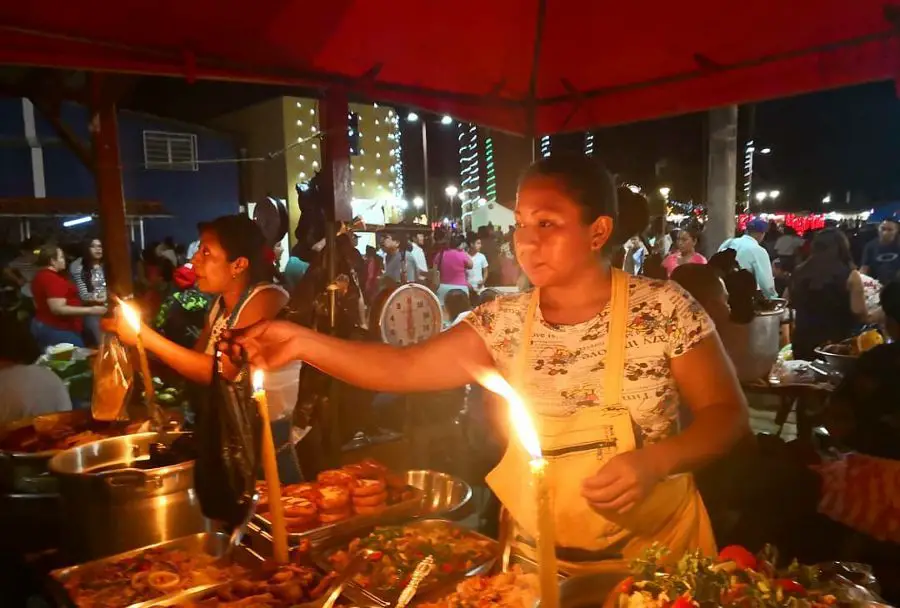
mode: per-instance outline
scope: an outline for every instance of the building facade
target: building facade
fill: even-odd
[[[171,218],[145,219],[144,234],[147,243],[171,236],[176,242],[187,243],[197,238],[196,223],[239,210],[239,175],[233,138],[207,128],[132,112],[120,110],[118,114],[120,156],[125,200],[160,202]],[[0,98],[0,198],[45,199],[95,199],[96,193],[93,174],[63,142],[51,126],[26,98]],[[61,108],[61,120],[89,148],[88,111],[84,106],[66,102]],[[62,224],[65,218],[35,218],[30,221],[34,233],[44,236],[53,236],[64,230]],[[8,218],[3,222],[6,241],[19,240],[19,229]],[[39,200],[34,200],[35,213],[40,213]],[[82,225],[80,231],[96,229]]]
[[[542,137],[535,141],[524,137],[498,132],[469,123],[458,123],[459,149],[459,190],[464,201],[477,201],[483,199],[490,204],[496,202],[511,208],[515,203],[515,195],[520,175],[534,159],[549,156],[554,152],[594,154],[594,139],[592,133],[576,133]]]
[[[292,235],[299,218],[297,188],[310,180],[322,166],[318,99],[282,96],[220,117],[213,122],[215,126],[233,133],[239,140],[243,155],[252,159],[275,154],[270,162],[248,162],[245,172],[246,185],[244,196],[247,202],[254,202],[269,196],[286,201]],[[402,151],[398,115],[394,108],[374,103],[350,103],[347,122],[351,159],[351,186],[355,207],[369,209],[373,203],[384,205],[390,217],[390,209],[399,210],[404,204],[404,181],[401,158]]]

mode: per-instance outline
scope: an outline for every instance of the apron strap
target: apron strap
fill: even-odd
[[[628,274],[617,268],[611,268],[610,318],[605,363],[604,391],[606,404],[621,404],[622,396],[622,384],[626,350],[626,335],[629,305],[628,296]],[[514,361],[511,377],[512,383],[519,390],[524,390],[523,382],[525,377],[540,297],[540,289],[535,288],[530,298],[523,325],[522,340]]]
[[[628,298],[628,276],[623,270],[612,268],[611,278],[610,317],[607,341],[607,351],[605,360],[604,397],[606,404],[621,404],[626,351],[626,335],[629,305]]]

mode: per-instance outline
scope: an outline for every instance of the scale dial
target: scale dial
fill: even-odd
[[[380,338],[386,343],[396,346],[406,346],[422,342],[440,333],[442,325],[442,310],[439,299],[432,291],[422,285],[412,283],[398,286],[386,299],[379,318]]]

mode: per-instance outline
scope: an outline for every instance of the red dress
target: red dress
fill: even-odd
[[[64,275],[44,267],[35,276],[32,282],[32,291],[35,308],[35,318],[43,324],[56,329],[81,333],[83,326],[83,319],[79,316],[61,316],[53,314],[47,302],[48,298],[64,298],[68,306],[83,306],[76,285]]]

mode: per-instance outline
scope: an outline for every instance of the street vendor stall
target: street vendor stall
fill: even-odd
[[[111,252],[110,291],[125,296],[131,289],[125,251],[125,216],[114,106],[126,84],[99,71],[204,79],[243,80],[325,88],[323,175],[329,222],[350,221],[350,173],[346,123],[348,94],[362,94],[532,136],[649,118],[857,83],[896,77],[897,8],[873,0],[824,6],[819,2],[722,4],[709,1],[633,3],[464,2],[449,5],[408,1],[390,7],[348,0],[313,6],[297,1],[264,0],[251,8],[225,11],[208,0],[185,7],[167,3],[144,10],[129,3],[51,1],[39,5],[11,3],[0,9],[0,60],[22,65],[95,70],[80,94],[92,104],[92,149],[76,147],[97,178],[105,245]],[[530,390],[559,386],[566,415],[598,416],[578,418],[590,435],[565,437],[549,415],[552,398],[537,399],[520,410],[543,410],[539,434],[521,431],[499,485],[526,542],[536,556],[538,578],[522,586],[539,590],[543,607],[559,606],[556,547],[589,550],[589,558],[638,556],[640,546],[594,516],[591,508],[626,510],[647,493],[645,485],[612,473],[596,482],[591,504],[578,495],[583,478],[597,471],[596,457],[633,461],[677,426],[659,413],[677,409],[677,393],[689,392],[688,404],[740,406],[730,384],[733,374],[720,353],[693,360],[700,367],[680,371],[677,386],[667,380],[634,387],[650,370],[635,373],[624,353],[634,334],[645,336],[652,360],[681,356],[709,334],[707,321],[674,292],[661,301],[640,292],[629,304],[628,283],[591,267],[583,290],[569,289],[555,310],[551,298],[519,298],[523,310],[509,310],[491,349],[513,357],[511,344],[526,344],[514,366],[517,383],[531,373]],[[675,561],[686,562],[688,572],[662,571],[645,551],[646,567],[609,599],[611,586],[594,584],[597,604],[690,602],[685,583],[710,575],[765,589],[767,601],[794,603],[809,596],[800,575],[781,576],[740,556],[723,556],[719,566],[690,555],[698,546],[713,554],[708,522],[686,470],[727,447],[740,427],[733,407],[716,419],[695,408],[694,434],[681,443],[680,461],[663,447],[642,471],[663,489],[652,503],[665,512],[685,505],[690,515],[668,519],[644,512],[641,541],[669,537]],[[392,590],[428,575],[409,571],[416,559],[388,560],[407,537],[427,565],[428,552],[447,559],[437,569],[444,579],[478,572],[490,543],[443,523],[435,530],[400,528],[372,531],[322,568],[345,565],[354,547],[375,550],[380,568],[357,584]],[[165,555],[161,569],[138,558],[100,572],[115,603],[135,589],[155,600],[188,584],[224,582],[220,570],[195,579],[190,573],[210,563],[179,551]],[[585,321],[577,307],[596,313],[579,298],[599,285],[617,294],[603,330],[581,323],[585,341],[607,340],[587,362],[580,349],[542,342],[558,322]],[[476,362],[493,364],[489,351],[478,351],[473,340],[449,349],[428,366],[408,360],[379,375],[384,383],[427,370],[413,389],[428,390],[456,371],[455,381],[472,379],[454,367],[461,352],[485,354]],[[327,371],[345,377],[377,365],[383,350],[356,357],[350,366],[333,365],[339,349],[332,337],[305,335],[318,351],[335,357],[315,362]],[[577,245],[583,262],[608,240],[613,225],[600,221],[590,235],[572,213],[570,251]],[[273,578],[238,575],[252,584],[228,583],[215,603],[267,592]],[[278,599],[283,606],[310,598],[319,587],[320,574],[276,572],[276,583],[303,576],[298,593]],[[667,399],[666,407],[652,402],[635,422],[627,415],[634,388]],[[22,82],[31,97],[61,97],[67,87]],[[554,475],[554,460],[577,453],[579,444],[590,446],[566,475]],[[354,477],[351,489],[338,492],[343,516],[356,488],[370,486]],[[495,330],[497,315],[483,314],[477,330],[487,337]],[[741,603],[720,586],[708,601],[728,605]],[[600,369],[606,376],[595,386],[569,386],[576,376],[596,378]],[[474,582],[479,596],[514,578]],[[836,595],[813,588],[813,603],[834,604]],[[615,216],[614,203],[607,201],[588,221]],[[312,517],[307,501],[293,503],[304,521]],[[229,458],[230,451],[200,451],[199,458]],[[66,581],[75,596],[80,589],[78,572]],[[691,461],[684,444],[704,446]],[[625,24],[637,24],[650,36],[638,36]],[[584,61],[585,40],[591,41],[591,61]],[[535,259],[532,274],[550,272]],[[415,15],[416,29],[397,16]],[[353,350],[364,354],[371,345],[354,344]],[[614,481],[622,492],[604,496]],[[734,202],[725,196],[717,205],[729,208]],[[628,574],[618,569],[606,582]],[[663,531],[648,529],[666,519]],[[519,596],[509,605],[528,606]],[[308,35],[297,37],[298,22]]]

